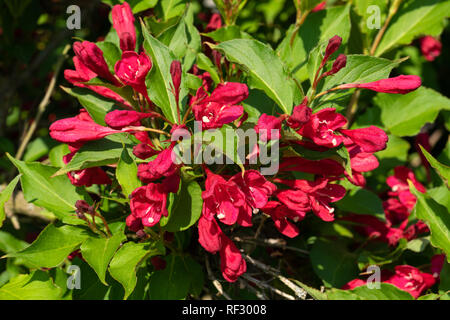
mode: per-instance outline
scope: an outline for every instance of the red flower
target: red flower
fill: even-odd
[[[94,122],[87,112],[83,108],[78,116],[59,120],[53,123],[50,127],[50,136],[57,141],[70,144],[84,142],[93,140],[97,140],[109,135],[122,132],[121,131],[102,126]]]
[[[229,180],[237,184],[244,194],[247,201],[252,208],[256,208],[260,209],[266,205],[270,196],[276,191],[276,186],[272,183],[266,180],[264,176],[256,170],[245,170],[244,177],[240,172],[234,176]]]
[[[121,129],[128,126],[139,126],[142,119],[156,117],[158,114],[151,112],[145,113],[129,110],[115,110],[108,113],[105,117],[105,123],[110,127],[114,129]]]
[[[258,121],[254,128],[255,132],[259,134],[260,141],[279,140],[280,138],[281,124],[282,124],[280,119],[276,117],[268,115],[263,113],[258,120]]]
[[[319,69],[323,68],[323,67],[328,60],[332,54],[338,50],[342,42],[342,38],[337,35],[336,35],[330,39],[327,46],[324,57],[322,61],[321,65]]]
[[[366,283],[366,281],[359,279],[355,279],[353,280],[352,280],[346,284],[340,289],[345,290],[352,290],[358,287],[364,286]]]
[[[163,177],[168,177],[175,174],[177,169],[177,165],[175,164],[174,159],[173,146],[160,152],[154,160],[149,162],[145,164],[140,164],[138,167],[138,175],[139,179],[145,183],[148,183],[154,181]]]
[[[116,30],[120,40],[120,47],[122,51],[134,51],[136,46],[136,33],[134,23],[135,20],[131,9],[128,3],[126,1],[121,5],[115,5],[112,9],[112,16],[113,26]]]
[[[410,293],[414,298],[418,298],[422,292],[432,287],[435,282],[435,278],[430,274],[422,272],[418,269],[414,267],[407,265],[401,265],[395,267],[395,274],[385,281],[383,282],[389,283],[394,285],[400,289]]]
[[[430,36],[425,36],[420,39],[420,48],[422,53],[426,60],[431,61],[432,61],[441,54],[442,45],[440,41]]]
[[[206,25],[205,31],[206,33],[217,30],[218,29],[222,27],[222,23],[220,14],[216,13],[213,13],[209,21],[207,27]]]
[[[84,186],[89,187],[95,184],[111,184],[112,182],[108,176],[105,171],[104,171],[99,167],[93,167],[86,169],[68,172],[67,175],[74,186]],[[75,152],[71,152],[73,153],[68,154],[63,157],[63,161],[65,164],[69,163],[75,154]]]
[[[374,126],[370,126],[366,128],[351,129],[353,130],[340,129],[339,132],[347,137],[354,143],[360,147],[362,152],[368,153],[372,153],[386,149],[386,144],[388,140],[387,134],[381,129]]]
[[[277,195],[278,199],[290,209],[297,212],[305,212],[311,210],[320,218],[325,221],[334,221],[334,209],[328,206],[329,203],[338,201],[344,197],[346,191],[344,187],[334,184],[329,184],[327,179],[320,178],[315,181],[301,180],[277,180],[293,188],[292,190],[286,190],[278,192]]]
[[[288,237],[293,238],[299,234],[299,230],[296,225],[289,221],[288,218],[294,221],[298,221],[304,219],[304,212],[291,210],[285,205],[275,201],[271,201],[266,204],[266,206],[260,210],[268,214],[269,214],[274,222],[275,226],[279,231],[279,232]]]
[[[114,100],[128,107],[132,106],[118,94],[108,88],[99,86],[87,85],[83,83],[97,77],[97,74],[84,65],[78,58],[79,57],[74,56],[73,59],[75,70],[70,70],[68,69],[64,71],[64,76],[66,80],[76,86],[83,88],[87,88],[106,98]]]
[[[335,130],[339,129],[344,126],[347,122],[346,118],[340,114],[336,113],[334,108],[325,108],[312,115],[309,121],[302,126],[298,131],[299,134],[303,136],[312,140],[317,145],[326,147],[331,148],[336,147],[343,142],[343,136],[335,134]]]
[[[140,187],[134,190],[131,195],[130,206],[132,214],[137,218],[140,218],[143,226],[150,227],[154,226],[159,222],[162,215],[167,216],[168,214],[166,206],[167,204],[167,194],[164,189],[162,184],[151,183],[146,186]]]
[[[285,157],[280,163],[279,171],[297,171],[320,175],[328,177],[331,176],[341,176],[344,172],[344,168],[337,162],[333,160],[329,159],[318,160],[316,161],[298,157]]]
[[[126,85],[131,86],[135,90],[143,95],[149,101],[146,87],[145,80],[148,73],[152,67],[152,63],[149,57],[143,52],[139,55],[133,51],[127,51],[122,53],[122,59],[117,62],[115,66],[115,72],[119,79]]]
[[[210,220],[203,216],[201,216],[198,223],[199,242],[205,250],[211,253],[216,253],[221,249],[222,245],[221,238],[222,240],[222,232],[216,220],[212,219]]]
[[[400,224],[407,220],[410,214],[410,210],[397,199],[395,198],[390,198],[383,202],[383,206],[386,218],[387,221],[392,225]]]
[[[120,83],[117,80],[112,74],[109,70],[108,66],[104,58],[102,50],[94,43],[87,41],[81,42],[75,42],[73,46],[74,51],[76,55],[83,65],[84,65],[100,77],[111,82],[113,84],[120,87]]]
[[[142,221],[141,219],[136,217],[132,214],[130,214],[126,219],[126,224],[131,231],[136,232],[143,229],[145,227],[142,225]]]
[[[240,208],[245,202],[245,195],[233,181],[228,181],[219,175],[213,173],[206,168],[207,177],[205,183],[205,191],[202,192],[202,197],[204,201],[203,206],[203,215],[210,220],[216,216],[223,223],[230,225],[234,224],[238,218]]]
[[[393,78],[383,79],[377,81],[366,83],[357,84],[359,83],[353,83],[341,85],[337,88],[341,89],[358,88],[362,88],[372,90],[378,92],[398,94],[405,94],[415,90],[421,86],[421,79],[419,76],[411,75],[401,75]]]
[[[340,71],[340,70],[346,66],[347,59],[345,54],[340,54],[336,59],[333,64],[331,70],[328,71],[322,74],[324,75],[320,76],[323,78],[327,76],[333,75]]]
[[[294,107],[292,115],[286,121],[288,126],[294,129],[296,129],[300,127],[309,121],[311,117],[312,113],[312,109],[307,106],[308,101],[307,97],[305,97],[301,104],[297,106]]]
[[[324,1],[320,3],[314,7],[311,11],[311,12],[315,12],[323,10],[326,8],[326,1]]]
[[[235,282],[239,276],[246,272],[246,263],[238,249],[230,239],[223,234],[222,233],[221,240],[222,245],[220,250],[221,264],[221,268],[222,274],[225,279],[230,282]]]
[[[208,129],[219,128],[228,123],[232,122],[240,117],[243,113],[243,107],[240,105],[236,105],[248,97],[248,88],[245,84],[229,82],[223,84],[219,84],[216,88],[208,98],[206,92],[201,88],[197,91],[197,95],[191,101],[191,103],[195,102],[193,110],[196,120],[202,122],[202,126],[204,130]]]
[[[440,274],[444,265],[446,257],[445,254],[436,254],[438,255],[434,255],[431,260],[431,271],[434,278],[438,279],[440,276]]]
[[[386,181],[393,191],[388,194],[394,196],[398,196],[401,203],[405,205],[408,209],[412,210],[416,202],[416,198],[409,190],[409,186],[407,180],[410,180],[418,191],[423,193],[426,191],[424,187],[421,183],[417,181],[415,175],[411,170],[406,167],[402,166],[398,166],[394,168],[394,176],[389,176]]]
[[[174,93],[176,102],[178,103],[179,102],[179,98],[181,81],[181,77],[182,71],[180,62],[176,60],[172,62],[170,69],[170,71],[172,79]]]

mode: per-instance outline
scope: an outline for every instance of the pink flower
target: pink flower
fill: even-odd
[[[87,41],[81,42],[75,42],[73,46],[74,51],[76,55],[83,65],[84,65],[100,77],[111,82],[113,84],[117,86],[121,85],[109,70],[108,66],[104,58],[102,50],[95,44],[91,42]]]
[[[280,163],[279,171],[296,171],[303,172],[320,175],[328,177],[333,176],[339,176],[344,173],[344,169],[339,163],[335,161],[330,159],[316,160],[316,161],[298,157],[285,157]]]
[[[129,110],[115,110],[108,113],[105,117],[105,123],[110,127],[114,129],[121,129],[128,126],[140,126],[140,120],[147,118],[152,118],[157,116],[158,114],[151,112],[145,113]]]
[[[441,54],[442,45],[440,41],[430,36],[425,36],[420,39],[420,48],[422,53],[426,60],[431,61],[432,61]]]
[[[120,47],[122,51],[134,51],[136,46],[136,33],[134,23],[135,20],[131,9],[128,3],[126,1],[121,5],[115,5],[112,9],[112,16],[113,26],[116,30],[120,40]]]
[[[126,224],[131,231],[136,232],[143,229],[144,227],[140,218],[135,217],[133,214],[130,214],[126,219]]]
[[[216,13],[213,13],[209,21],[207,27],[206,25],[205,31],[206,33],[214,31],[222,27],[222,23],[220,14]]]
[[[138,158],[144,160],[154,156],[155,154],[156,156],[159,152],[156,150],[150,145],[143,143],[141,143],[133,147],[133,154]]]
[[[328,72],[323,73],[322,78],[328,76],[333,75],[340,71],[340,70],[346,66],[347,59],[345,54],[340,54],[336,59],[333,64],[331,70],[327,71]]]
[[[133,51],[126,51],[122,53],[122,59],[117,62],[114,69],[116,74],[121,81],[126,85],[131,86],[135,90],[140,93],[149,101],[146,87],[145,80],[148,73],[152,67],[152,63],[149,57],[143,52],[139,55]]]
[[[407,265],[401,265],[395,267],[395,274],[385,281],[384,282],[392,284],[402,290],[410,293],[414,298],[418,298],[422,293],[433,286],[435,282],[435,278],[430,274],[422,272],[418,269],[414,267]]]
[[[325,108],[312,115],[309,121],[302,126],[298,131],[299,134],[312,140],[317,145],[331,148],[336,147],[343,142],[343,137],[335,133],[336,130],[342,128],[347,122],[346,118],[340,114],[335,112],[335,108]]]
[[[179,103],[179,98],[181,81],[181,77],[182,73],[181,64],[180,62],[176,60],[172,62],[170,69],[171,77],[172,77],[173,89],[175,97],[177,104]]]
[[[392,225],[400,224],[407,220],[410,214],[410,210],[397,199],[395,198],[390,198],[383,202],[383,207],[385,212],[386,220]]]
[[[86,169],[68,172],[67,175],[69,178],[71,183],[75,186],[84,186],[89,187],[95,184],[111,184],[112,182],[108,176],[105,171],[104,171],[99,167],[93,167]],[[75,152],[68,154],[63,157],[63,162],[66,164],[70,162],[75,154]]]
[[[209,220],[203,216],[201,216],[198,222],[199,242],[205,250],[211,253],[215,253],[219,251],[222,247],[222,231],[219,226],[216,220],[214,219]]]
[[[237,184],[244,194],[246,198],[246,200],[252,208],[256,208],[260,209],[266,205],[270,196],[276,191],[276,186],[272,183],[266,180],[266,179],[261,173],[256,170],[251,169],[245,171],[244,176],[242,176],[242,173],[238,173],[229,180]]]
[[[312,109],[307,106],[308,100],[306,96],[300,105],[294,107],[292,115],[286,121],[288,126],[294,129],[297,129],[309,121],[311,117],[312,113]]]
[[[280,138],[281,124],[282,124],[280,119],[276,117],[268,115],[263,113],[258,120],[257,124],[254,128],[255,132],[259,134],[260,141],[279,140]]]
[[[219,175],[213,173],[206,168],[207,177],[205,183],[205,191],[202,192],[202,197],[204,201],[203,206],[203,215],[210,220],[216,216],[223,224],[232,225],[237,221],[240,209],[240,208],[245,202],[245,195],[233,181],[228,181]]]
[[[364,286],[366,283],[366,281],[359,279],[355,279],[353,280],[352,280],[346,284],[340,289],[345,290],[352,290],[358,287]]]
[[[311,12],[315,12],[323,10],[326,8],[326,1],[324,1],[320,3],[311,10]]]
[[[150,227],[154,226],[159,222],[162,215],[167,216],[168,214],[166,206],[167,206],[167,194],[163,188],[162,184],[151,183],[146,186],[140,187],[134,190],[131,195],[130,206],[133,216],[141,219],[143,226]]]
[[[222,234],[221,239],[221,243],[222,243],[220,252],[221,262],[221,268],[222,274],[225,279],[230,282],[235,282],[239,276],[246,272],[246,262],[243,258],[239,250],[229,238]]]
[[[434,278],[438,279],[440,276],[440,274],[444,265],[446,257],[445,254],[437,254],[433,256],[431,260],[431,271]]]
[[[219,128],[228,123],[232,122],[240,117],[243,113],[243,107],[240,105],[235,105],[245,100],[248,96],[248,88],[245,84],[229,82],[223,84],[219,84],[209,97],[205,94],[207,93],[200,88],[197,92],[197,95],[191,101],[191,103],[196,102],[193,106],[193,110],[196,120],[202,122],[202,126],[204,130],[209,129]]]
[[[338,50],[342,42],[342,38],[337,35],[336,35],[330,39],[327,46],[324,57],[322,61],[321,65],[319,69],[321,69],[329,59],[332,54]]]
[[[68,69],[64,71],[64,76],[66,80],[76,86],[83,88],[87,88],[106,98],[114,100],[126,106],[131,108],[130,103],[123,99],[121,96],[110,89],[105,87],[89,85],[83,84],[98,76],[97,74],[91,70],[82,63],[77,56],[74,56],[73,59],[75,70],[70,70]]]
[[[97,140],[109,135],[122,132],[121,131],[102,126],[94,122],[87,112],[83,109],[78,116],[59,120],[53,123],[50,127],[50,136],[57,141],[70,144],[89,141],[93,140]]]
[[[377,92],[399,94],[405,94],[415,90],[421,86],[421,79],[419,76],[411,75],[401,75],[393,78],[383,79],[377,81],[366,83],[362,83],[360,84],[356,83],[344,84],[337,87],[337,88],[342,89],[356,88],[360,88],[372,90]]]

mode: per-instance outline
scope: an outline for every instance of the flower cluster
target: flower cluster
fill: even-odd
[[[103,120],[106,125],[96,123],[84,108],[76,117],[56,121],[50,127],[50,134],[53,139],[69,145],[71,153],[64,157],[64,162],[68,164],[85,143],[115,134],[129,135],[139,142],[133,148],[133,155],[140,160],[137,175],[143,185],[132,192],[129,198],[131,214],[125,219],[130,231],[142,233],[158,225],[162,217],[167,217],[171,193],[175,194],[179,191],[184,164],[174,162],[174,149],[180,141],[162,141],[161,136],[169,137],[178,130],[192,130],[188,122],[192,119],[201,122],[202,130],[219,129],[226,125],[235,129],[244,124],[252,127],[259,136],[259,142],[250,146],[247,160],[258,156],[261,147],[279,143],[281,149],[279,173],[269,176],[262,175],[257,164],[244,163],[240,166],[218,166],[202,164],[189,169],[197,171],[195,177],[202,187],[203,210],[197,224],[199,242],[207,252],[220,253],[222,275],[228,281],[233,282],[246,271],[246,262],[228,234],[232,226],[251,227],[254,215],[265,214],[271,218],[276,228],[284,235],[292,238],[300,233],[297,223],[311,212],[326,223],[335,220],[333,203],[343,198],[347,190],[339,183],[345,179],[358,186],[365,186],[363,173],[378,168],[378,160],[373,154],[386,148],[388,137],[384,131],[374,126],[349,129],[349,120],[334,108],[316,106],[313,102],[332,91],[357,88],[381,92],[403,94],[417,89],[421,83],[420,78],[415,76],[402,76],[365,83],[347,83],[316,94],[321,80],[333,76],[346,67],[346,55],[340,54],[331,65],[330,60],[341,45],[342,39],[337,35],[329,41],[309,93],[300,104],[294,107],[292,113],[279,115],[261,114],[256,124],[249,121],[243,102],[249,97],[249,89],[245,83],[227,81],[215,84],[209,72],[202,73],[194,66],[192,73],[200,79],[201,85],[191,96],[182,115],[180,96],[183,71],[180,61],[172,61],[170,69],[170,86],[177,105],[178,120],[169,121],[149,96],[150,89],[147,85],[153,66],[152,56],[141,47],[136,53],[136,34],[133,15],[127,2],[113,7],[112,20],[120,40],[121,58],[111,71],[98,45],[87,41],[77,42],[73,45],[75,70],[66,70],[65,78],[76,86],[86,88],[117,103],[116,110],[109,112]],[[408,190],[406,179],[411,179],[419,190],[424,189],[405,168],[397,168],[394,176],[387,179],[392,191],[385,203],[389,226],[383,226],[383,231],[374,229],[388,239],[395,223],[403,224],[414,204],[414,198]],[[67,173],[73,185],[111,184],[112,180],[104,170],[97,166]],[[294,152],[297,147],[323,156],[313,160]],[[127,100],[116,92],[121,88],[132,88],[134,100]],[[226,59],[214,49],[210,54],[219,65]],[[348,159],[335,155],[331,157],[325,156],[338,150],[346,151]],[[208,24],[209,31],[221,25],[215,20]],[[308,173],[308,178],[295,178],[297,172]],[[323,3],[317,9],[322,9]]]

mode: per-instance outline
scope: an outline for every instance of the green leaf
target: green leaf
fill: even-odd
[[[64,261],[70,253],[76,250],[87,237],[89,237],[89,233],[83,229],[68,225],[57,226],[53,224],[50,224],[42,231],[34,242],[26,248],[16,253],[11,253],[6,257],[16,257],[21,258],[37,268],[52,268],[57,266]]]
[[[125,294],[124,299],[127,299],[128,297],[133,291],[136,285],[137,280],[136,273],[138,267],[146,258],[157,255],[165,255],[165,249],[162,243],[158,242],[150,244],[146,243],[141,243],[127,242],[117,252],[110,263],[109,270],[112,277],[120,283],[121,283],[125,290]]]
[[[256,40],[242,39],[236,39],[221,43],[212,47],[224,53],[229,61],[239,64],[251,77],[251,87],[263,90],[272,100],[276,102],[283,112],[290,114],[293,106],[294,98],[293,86],[295,85],[286,72],[280,60],[269,46]]]
[[[166,257],[167,264],[165,269],[154,272],[150,277],[149,292],[149,296],[150,300],[178,300],[185,299],[188,293],[192,281],[190,275],[189,277],[190,270],[181,256],[171,254]]]
[[[29,245],[28,243],[22,240],[20,240],[16,238],[8,232],[0,231],[0,252],[7,253],[5,254],[12,253],[19,251],[23,249]]]
[[[170,67],[172,62],[175,58],[168,47],[153,37],[149,32],[146,26],[142,25],[143,34],[145,39],[144,44],[144,49],[151,57],[153,65],[152,69],[147,77],[146,84],[149,89],[150,87],[149,94],[150,99],[159,107],[160,107],[166,117],[170,120],[174,122],[177,120],[177,108],[175,99],[171,90],[172,78],[171,80]]]
[[[412,136],[418,134],[423,125],[429,122],[434,122],[440,110],[450,110],[450,100],[432,89],[421,87],[410,93],[404,95],[394,94],[379,93],[374,99],[375,104],[379,106],[382,110],[381,119],[386,128],[393,134],[400,136]]]
[[[121,156],[124,146],[131,150],[132,146],[131,141],[126,138],[123,134],[118,134],[114,136],[109,136],[103,139],[87,142],[82,147],[73,157],[71,161],[62,168],[58,170],[55,176],[62,175],[69,172],[93,167],[97,167],[117,163]],[[135,159],[134,155],[132,159]]]
[[[186,0],[161,0],[160,3],[162,9],[164,20],[166,21],[174,17],[178,16],[182,14],[185,8],[185,6]]]
[[[417,202],[414,211],[417,218],[424,221],[430,229],[431,235],[430,239],[433,246],[440,248],[446,253],[447,259],[450,263],[450,217],[449,210],[431,198],[430,198],[428,194],[423,194],[415,188],[412,182],[408,181],[411,192],[417,197]]]
[[[326,286],[341,287],[349,281],[357,277],[358,273],[358,268],[356,262],[356,255],[347,251],[346,249],[338,245],[334,242],[323,240],[317,240],[314,244],[310,252],[310,258],[314,271],[323,281]]]
[[[420,238],[414,239],[408,242],[406,248],[407,249],[417,253],[423,252],[430,242],[430,241],[429,237],[424,237]]]
[[[117,61],[121,60],[121,56],[122,56],[120,48],[115,45],[114,43],[106,41],[101,41],[96,43],[97,46],[102,50],[103,54],[103,55],[111,73],[115,75],[115,71],[114,68]]]
[[[64,155],[66,155],[70,153],[70,151],[67,144],[61,144],[57,146],[52,148],[49,153],[49,159],[52,166],[57,167],[62,167],[65,165],[63,159]]]
[[[197,222],[201,214],[203,202],[201,196],[202,191],[198,183],[194,181],[187,183],[183,181],[177,194],[174,198],[174,201],[171,205],[169,216],[162,218],[160,224],[166,231],[175,232],[182,231],[187,229]]]
[[[20,176],[19,174],[18,176],[13,179],[2,191],[0,195],[0,227],[2,227],[4,221],[6,216],[5,217],[5,212],[4,207],[6,203],[10,198],[19,180]]]
[[[122,188],[122,191],[127,198],[134,190],[142,185],[141,181],[137,178],[137,171],[138,171],[136,162],[130,156],[126,148],[124,148],[120,157],[119,161],[117,165],[116,174],[117,179]]]
[[[6,284],[0,288],[0,300],[60,300],[63,293],[62,289],[54,285],[52,280],[47,273],[38,270],[30,274],[21,274],[13,278]]]
[[[189,256],[188,256],[184,258],[184,260],[185,266],[187,270],[189,270],[188,274],[190,278],[190,283],[191,281],[189,292],[195,297],[199,297],[202,291],[203,291],[203,287],[205,278],[205,274],[204,273],[201,265]]]
[[[448,17],[450,10],[450,1],[446,0],[412,0],[404,4],[396,14],[390,23],[382,39],[375,52],[375,56],[381,56],[386,52],[393,49],[397,46],[410,44],[417,37],[425,35],[438,36],[442,31],[445,24],[445,18]]]
[[[23,160],[27,162],[36,161],[38,160],[49,153],[51,147],[57,144],[57,142],[49,137],[38,137],[29,143],[24,154],[23,159]]]
[[[327,297],[326,293],[320,291],[314,288],[310,287],[303,283],[295,279],[292,279],[292,281],[301,287],[311,296],[315,299],[318,300],[327,300]]]
[[[424,155],[433,168],[436,169],[436,170],[441,177],[443,179],[447,186],[449,186],[450,174],[450,167],[443,164],[438,161],[429,153],[421,146],[420,147]]]
[[[385,220],[385,216],[383,207],[381,199],[374,193],[368,190],[360,188],[356,188],[347,192],[344,198],[336,203],[337,207],[342,210],[351,213],[362,214],[366,214],[373,215],[383,221]]]
[[[127,2],[129,3],[131,7],[134,14],[136,14],[140,12],[145,11],[154,7],[155,7],[158,2],[158,0],[128,0]]]
[[[75,208],[75,202],[81,198],[88,200],[90,199],[87,194],[79,190],[71,184],[69,179],[65,176],[51,177],[57,172],[58,168],[43,165],[39,163],[27,163],[14,159],[8,154],[9,159],[18,169],[22,175],[20,179],[25,198],[29,202],[35,204],[36,206],[45,208],[67,223],[74,224],[81,224],[85,223],[73,215]]]
[[[107,285],[105,279],[108,266],[116,251],[124,240],[126,240],[126,237],[123,233],[124,226],[121,222],[122,227],[120,231],[115,232],[112,237],[105,238],[99,237],[96,238],[92,237],[88,238],[81,246],[81,252],[84,259],[96,272],[100,280],[103,284]],[[113,224],[109,225],[112,229]]]
[[[220,79],[215,67],[214,66],[207,56],[200,52],[197,56],[197,65],[199,69],[204,70],[210,73],[211,77],[216,84],[220,82]]]
[[[346,290],[332,289],[326,292],[329,300],[413,300],[413,297],[407,292],[399,289],[391,284],[384,283],[380,283],[380,289],[375,288],[371,289],[365,285],[356,288],[352,290]]]
[[[230,25],[232,26],[226,26],[213,31],[208,33],[204,33],[203,35],[214,40],[216,42],[222,42],[231,40],[236,39],[252,39],[252,37],[247,33],[242,31],[239,27],[235,25]]]
[[[88,112],[91,116],[93,120],[97,123],[101,125],[106,125],[104,119],[107,113],[113,110],[115,102],[106,98],[100,96],[88,89],[84,88],[67,88],[61,86],[62,89],[67,93],[77,98],[79,102]]]
[[[300,7],[302,11],[311,10],[315,8],[315,7],[323,1],[319,0],[303,0],[299,3],[301,4]]]

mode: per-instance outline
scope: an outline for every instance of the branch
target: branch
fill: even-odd
[[[205,252],[205,263],[209,279],[210,279],[217,290],[219,295],[221,295],[227,299],[228,300],[232,300],[229,295],[225,292],[224,293],[223,288],[221,284],[214,275],[210,267],[209,260],[207,255]]]
[[[257,286],[263,289],[268,289],[273,292],[279,295],[288,300],[295,300],[295,297],[286,293],[285,293],[278,289],[273,287],[268,284],[257,279],[247,274],[243,274],[242,277],[247,280],[254,283]]]

